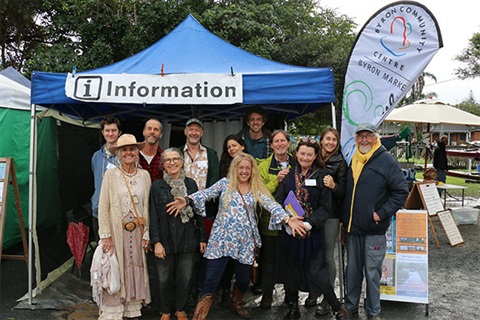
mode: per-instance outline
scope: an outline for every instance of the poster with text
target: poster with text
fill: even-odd
[[[428,228],[427,219],[428,215],[426,210],[401,210],[397,212],[393,228],[395,230],[394,237],[394,252],[387,252],[383,263],[380,284],[381,299],[384,300],[420,303],[428,303]]]

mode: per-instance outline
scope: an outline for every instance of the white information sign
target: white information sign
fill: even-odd
[[[243,103],[243,83],[241,74],[232,75],[228,74],[171,74],[167,75],[141,74],[74,74],[68,73],[65,85],[65,93],[69,98],[81,101],[92,102],[164,104],[202,104],[219,105]]]

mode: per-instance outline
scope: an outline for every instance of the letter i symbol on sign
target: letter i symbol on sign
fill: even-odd
[[[85,84],[84,83],[85,90],[84,97],[91,97],[90,90],[90,85],[92,81],[93,80],[87,80]]]

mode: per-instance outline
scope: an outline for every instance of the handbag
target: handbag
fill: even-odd
[[[144,232],[146,225],[146,220],[144,217],[140,217],[138,213],[134,199],[127,181],[124,173],[120,170],[122,174],[123,179],[127,187],[128,192],[133,206],[136,218],[131,222],[124,224],[124,229],[129,223],[133,223],[135,226],[130,230],[126,229],[129,231],[133,231],[136,227],[137,225],[140,227],[142,236],[143,237]],[[149,251],[153,251],[152,247],[149,245],[145,247],[144,248],[145,253],[148,253]]]

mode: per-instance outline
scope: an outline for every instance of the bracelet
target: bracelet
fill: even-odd
[[[287,226],[288,224],[288,223],[291,217],[289,216],[287,216],[287,217],[283,219],[284,222]]]
[[[193,200],[187,196],[184,197],[184,198],[186,202],[186,206],[190,206],[189,205],[191,206],[193,202]]]

